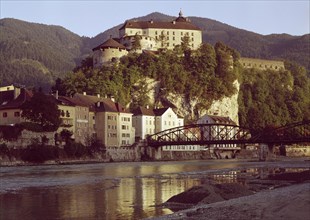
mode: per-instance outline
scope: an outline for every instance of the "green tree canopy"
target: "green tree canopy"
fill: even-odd
[[[60,111],[56,103],[56,99],[53,96],[47,95],[41,92],[35,92],[32,98],[24,103],[21,108],[22,110],[22,117],[35,124],[40,126],[42,129],[42,131],[56,131],[60,125],[61,121],[60,116]]]

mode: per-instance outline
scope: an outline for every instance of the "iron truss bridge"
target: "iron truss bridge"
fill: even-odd
[[[310,120],[296,123],[273,129],[265,129],[265,131],[256,135],[252,135],[248,129],[236,125],[222,124],[194,124],[177,127],[154,134],[147,137],[147,142],[148,146],[155,147],[174,145],[217,145],[246,144],[260,143],[271,144],[289,144],[306,142],[310,143]]]

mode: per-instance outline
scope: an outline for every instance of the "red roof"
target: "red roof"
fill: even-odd
[[[161,108],[157,109],[154,109],[154,112],[156,116],[160,116],[164,114],[168,109],[169,108]]]
[[[126,28],[143,29],[176,29],[195,30],[201,30],[201,29],[197,27],[190,22],[181,18],[179,18],[176,20],[171,22],[153,21],[126,21],[123,26],[118,30],[121,30]]]
[[[151,109],[150,109],[143,107],[139,107],[133,111],[134,116],[140,115],[155,116],[155,114],[153,110]]]
[[[235,125],[237,124],[228,117],[218,116],[211,115],[207,115],[213,120],[214,120],[215,123],[221,123],[233,125]]]
[[[115,112],[126,113],[130,113],[128,110],[123,107],[120,103],[116,103],[111,100],[111,99],[94,96],[78,94],[79,93],[75,94],[73,98],[77,100],[78,100],[91,108],[95,109],[96,111],[103,112]],[[100,103],[99,105],[97,104]]]
[[[21,91],[19,96],[15,99],[11,100],[7,102],[2,103],[2,105],[0,105],[0,110],[3,109],[16,109],[21,107],[21,105],[27,101],[29,101],[33,95],[32,91],[30,91],[24,88],[21,88]]]
[[[115,48],[124,49],[124,50],[126,49],[124,45],[121,44],[115,40],[111,38],[109,39],[103,43],[96,47],[92,49],[93,51],[101,49],[110,48]]]

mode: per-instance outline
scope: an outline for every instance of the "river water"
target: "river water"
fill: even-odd
[[[309,169],[309,163],[302,160],[277,163],[271,162],[251,162],[232,160],[218,160],[214,161],[193,161],[171,162],[147,162],[90,164],[76,165],[62,165],[15,167],[0,167],[0,220],[23,219],[136,219],[141,219],[153,216],[159,216],[172,213],[171,210],[157,206],[166,201],[171,197],[205,181],[211,179],[218,182],[242,182],[241,174],[246,172],[256,175],[265,175],[277,169]]]

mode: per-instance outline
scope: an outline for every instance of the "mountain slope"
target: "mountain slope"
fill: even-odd
[[[58,26],[38,24],[26,22],[14,19],[0,19],[0,30],[1,34],[0,43],[0,84],[9,84],[15,82],[29,86],[32,86],[48,88],[53,83],[55,78],[60,76],[66,72],[72,70],[80,58],[83,47],[83,38],[69,31],[62,27]]]
[[[92,53],[91,49],[102,43],[111,36],[118,37],[118,30],[122,24],[118,25],[103,32],[92,38],[81,37],[59,26],[31,23],[15,19],[4,18],[0,20],[0,86],[15,83],[19,83],[28,86],[42,87],[48,90],[57,77],[63,77],[66,73],[70,71],[84,58]],[[197,17],[189,17],[193,24],[201,28],[203,32],[203,42],[214,45],[216,42],[221,41],[229,46],[234,48],[240,52],[242,56],[269,59],[284,59],[294,61],[310,70],[310,35],[298,36],[293,36],[285,34],[262,35],[233,27],[229,25],[210,19]],[[172,21],[175,17],[155,12],[145,16],[129,19],[132,20],[137,20]]]

